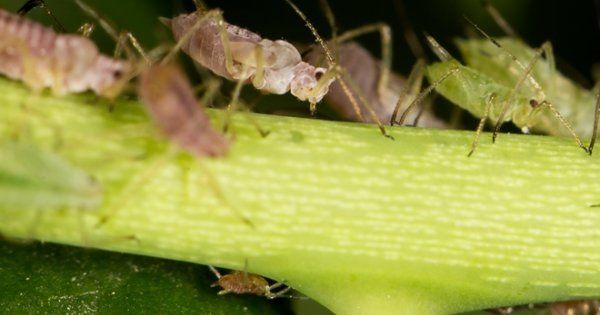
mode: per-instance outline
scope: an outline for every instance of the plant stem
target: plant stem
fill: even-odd
[[[483,134],[477,152],[468,158],[473,132],[403,128],[388,128],[395,141],[385,138],[371,125],[258,115],[252,117],[272,133],[263,139],[242,115],[236,115],[232,128],[235,142],[226,158],[198,160],[174,149],[155,129],[137,102],[118,101],[111,112],[105,104],[82,96],[60,98],[32,95],[18,84],[1,80],[0,85],[0,136],[32,142],[57,154],[94,177],[104,187],[103,205],[95,210],[70,209],[42,210],[16,208],[0,209],[0,231],[3,235],[174,259],[241,270],[247,258],[249,271],[283,281],[340,314],[445,314],[498,306],[567,299],[600,297],[600,209],[589,205],[600,203],[600,158],[587,156],[568,139],[503,134],[493,146],[489,134]],[[245,224],[242,216],[253,224]]]

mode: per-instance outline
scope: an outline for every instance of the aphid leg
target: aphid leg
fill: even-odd
[[[221,278],[222,276],[220,272],[213,266],[212,265],[208,265],[210,271],[216,276],[217,280]],[[210,286],[213,287],[219,285],[215,283]]]
[[[453,68],[433,83],[418,95],[409,106],[405,110],[400,118],[397,123],[398,125],[402,125],[410,112],[413,108],[417,106],[438,86],[451,75],[459,72],[459,68]]]
[[[470,157],[475,151],[478,145],[480,136],[482,132],[485,125],[485,123],[489,116],[491,109],[491,108],[495,102],[497,95],[495,94],[491,94],[486,100],[486,105],[485,112],[480,121],[477,128],[475,137],[472,143],[470,152],[469,152],[467,156]]]
[[[243,74],[238,80],[231,94],[230,101],[224,114],[223,124],[222,129],[225,134],[228,130],[232,119],[233,112],[237,109],[239,101],[239,97],[245,81],[243,78]],[[247,67],[244,67],[244,73],[247,69]]]
[[[66,30],[47,5],[45,0],[29,0],[16,12],[20,15],[25,15],[32,10],[37,7],[44,9],[45,13],[50,17],[58,30],[58,31],[63,33],[67,31]]]
[[[277,292],[272,292],[272,290],[284,285],[284,283],[280,282],[274,283],[276,284],[271,285],[266,288],[266,293],[265,295],[267,299],[274,299],[282,297],[294,298],[290,295],[286,295],[286,293],[290,291],[292,287],[287,287]]]
[[[392,61],[392,39],[390,26],[384,23],[376,23],[372,24],[368,24],[352,30],[347,31],[340,35],[337,39],[338,44],[368,33],[375,32],[379,32],[381,37],[381,72],[378,81],[378,87],[377,89],[379,97],[382,97],[388,87]]]
[[[350,91],[346,90],[348,87],[344,88],[345,91],[349,98],[353,91],[357,95],[359,99],[365,106],[369,112],[371,118],[378,126],[383,136],[388,138],[394,140],[393,136],[389,135],[387,131],[379,119],[377,115],[372,106],[361,90],[351,77],[346,72],[343,68],[339,68],[340,74],[338,77],[338,80],[343,87],[347,82],[350,88]]]
[[[316,92],[321,85],[324,85],[325,78],[331,78],[327,76],[333,75],[337,78],[345,93],[353,105],[354,109],[361,120],[362,118],[360,108],[353,97],[352,92],[356,93],[361,101],[368,110],[374,122],[376,122],[382,134],[386,137],[393,139],[393,137],[389,135],[373,109],[372,105],[368,101],[362,92],[343,68],[338,65],[331,51],[323,39],[319,34],[316,29],[301,10],[290,0],[285,0],[305,23],[306,27],[311,31],[316,40],[321,46],[327,58],[330,69],[319,79],[317,86],[313,91],[313,95],[316,95]],[[311,104],[311,111],[315,108],[316,104]],[[350,84],[351,90],[349,87],[347,83]]]
[[[421,108],[410,126],[417,127],[419,122],[421,118],[424,113],[431,110],[432,105],[437,97],[438,95],[439,94],[435,94],[426,102],[425,103]]]
[[[399,112],[400,108],[410,100],[408,97],[409,95],[414,96],[420,92],[425,72],[425,64],[424,60],[420,59],[415,63],[408,77],[404,87],[401,91],[396,105],[390,120],[390,125],[394,125],[396,121],[396,118]]]
[[[82,0],[74,0],[78,7],[79,6],[82,11],[91,17],[98,22],[104,31],[117,43],[117,47],[115,49],[115,56],[117,56],[117,52],[121,51],[121,45],[128,59],[134,60],[134,54],[132,50],[129,46],[124,44],[122,37],[126,37],[127,31],[124,35],[118,31],[109,20],[101,15],[94,9],[88,5]]]
[[[593,149],[596,139],[598,131],[598,128],[600,116],[600,93],[598,93],[597,98],[593,128],[592,135],[588,148],[588,152],[591,156],[592,155]]]
[[[531,76],[531,72],[534,66],[541,57],[544,52],[548,50],[546,41],[541,47],[537,49],[535,54],[525,69],[525,71],[514,86],[504,104],[498,120],[496,124],[492,138],[493,142],[495,142],[496,137],[510,106],[512,103],[517,92],[521,87],[526,79],[529,78],[535,82],[535,86],[539,86],[539,83]],[[567,129],[574,139],[578,146],[588,153],[588,148],[583,143],[570,124],[558,111],[553,104],[545,99],[545,94],[540,87],[538,90],[538,97],[541,97],[541,101],[536,99],[531,99],[530,102],[531,106],[535,108],[539,106],[547,106],[561,123]],[[533,119],[533,114],[538,112],[535,110],[530,113],[529,120]],[[528,124],[524,127],[527,128]]]

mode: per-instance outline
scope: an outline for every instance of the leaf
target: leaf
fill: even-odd
[[[262,297],[250,296],[217,296],[218,289],[209,287],[214,281],[214,276],[203,266],[154,258],[38,243],[28,245],[0,242],[0,308],[6,313],[56,314],[60,313],[85,314],[100,312],[114,314],[133,313],[224,314],[279,314],[286,306],[287,300],[270,301]]]

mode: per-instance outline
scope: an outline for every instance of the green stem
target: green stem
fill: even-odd
[[[184,153],[177,152],[158,134],[138,103],[121,101],[109,112],[106,104],[89,102],[85,97],[60,98],[33,96],[17,84],[0,80],[0,136],[30,141],[59,155],[95,177],[104,188],[103,205],[96,210],[78,209],[37,210],[18,208],[0,209],[0,232],[5,235],[242,269],[247,258],[250,271],[283,281],[341,314],[444,314],[505,305],[564,299],[600,297],[600,208],[589,207],[600,202],[600,163],[597,156],[589,157],[567,139],[517,135],[501,135],[497,144],[490,144],[490,134],[484,134],[478,151],[468,159],[473,132],[406,128],[389,128],[396,141],[382,137],[375,126],[259,115],[253,117],[272,134],[263,139],[245,118],[236,116],[233,126],[235,141],[227,158],[197,160]],[[254,225],[245,224],[239,213]]]

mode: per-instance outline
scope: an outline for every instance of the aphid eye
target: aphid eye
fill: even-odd
[[[316,72],[315,74],[315,78],[318,80],[320,80],[323,75],[323,72]]]
[[[117,70],[113,72],[113,74],[114,78],[118,79],[122,77],[123,76],[123,72],[121,70]]]
[[[532,99],[529,102],[530,106],[534,107],[534,108],[538,106],[540,104],[536,101],[538,100]]]

